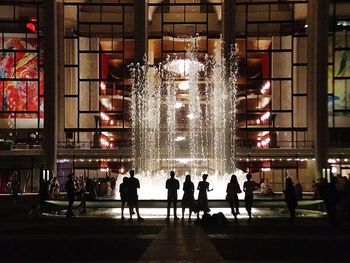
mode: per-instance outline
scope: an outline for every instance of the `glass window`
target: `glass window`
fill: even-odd
[[[40,44],[42,31],[38,27],[41,22],[42,12],[41,1],[27,1],[23,3],[7,1],[6,5],[0,3],[1,14],[0,15],[0,139],[4,139],[10,132],[13,140],[18,141],[26,141],[26,129],[36,129],[38,134],[43,126],[43,116],[44,114],[43,101],[44,88],[43,55],[42,45]],[[8,128],[13,131],[7,132]]]
[[[125,86],[132,85],[128,66],[134,58],[134,10],[133,1],[114,1],[100,1],[90,4],[65,1],[64,7],[65,34],[65,131],[67,136],[74,132],[74,141],[81,141],[75,145],[89,147],[93,145],[93,135],[97,128],[100,134],[108,132],[112,134],[109,139],[117,144],[122,139],[130,140],[130,126],[123,125],[125,119],[131,117],[127,114],[130,110],[130,103],[124,103],[123,93]],[[125,138],[115,137],[110,130],[122,128],[121,134],[125,134]],[[113,115],[115,111],[120,111],[122,116],[117,120],[122,122],[117,125]],[[101,148],[110,148],[109,144],[103,143]],[[96,117],[98,122],[96,127]],[[106,118],[111,118],[107,122]]]

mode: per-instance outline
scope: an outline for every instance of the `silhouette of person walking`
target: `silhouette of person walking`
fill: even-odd
[[[179,182],[176,178],[175,180],[175,172],[173,171],[170,172],[170,177],[166,182],[166,189],[168,190],[167,199],[167,215],[166,219],[168,222],[170,215],[170,211],[171,203],[173,203],[174,215],[174,220],[176,220],[178,219],[176,211],[177,209],[177,191],[179,188]]]
[[[337,190],[333,178],[331,178],[331,182],[328,183],[326,178],[322,178],[319,187],[319,192],[320,196],[324,201],[329,220],[331,224],[335,224],[337,223],[336,216],[337,194]]]
[[[303,198],[303,189],[302,185],[298,179],[297,178],[296,183],[294,186],[296,195],[296,199],[298,200],[302,200]]]
[[[78,193],[81,201],[82,202],[78,205],[82,208],[82,213],[85,213],[86,211],[86,181],[84,177],[82,178],[81,179],[79,183],[80,187],[80,189]]]
[[[188,173],[188,175],[186,175],[185,181],[183,184],[183,190],[184,192],[182,202],[182,219],[184,219],[185,208],[189,208],[189,221],[191,218],[192,211],[195,211],[194,189],[194,185],[192,181],[191,182],[191,177]]]
[[[75,188],[74,177],[73,179],[74,174],[73,173],[69,173],[71,174],[68,174],[68,180],[65,185],[66,187],[67,194],[68,206],[67,210],[66,217],[69,218],[73,216],[74,216],[72,209],[75,197]]]
[[[128,185],[128,178],[124,176],[123,181],[119,186],[119,191],[121,199],[121,219],[123,220],[125,219],[124,215],[124,211],[125,205],[127,202],[127,198],[128,188],[127,183]]]
[[[292,179],[288,177],[286,180],[284,194],[285,201],[288,207],[288,209],[290,213],[291,218],[294,219],[295,217],[295,210],[297,206],[297,201],[295,189]]]
[[[253,192],[256,190],[260,187],[260,185],[254,181],[251,180],[252,176],[249,172],[246,176],[247,180],[248,181],[245,181],[243,186],[243,190],[245,193],[245,206],[249,217],[248,222],[250,223],[252,222],[251,211],[253,204],[253,197],[254,199]]]
[[[210,212],[210,210],[208,206],[208,203],[207,192],[211,191],[214,189],[209,189],[209,183],[206,181],[208,177],[208,174],[203,174],[202,177],[203,181],[201,181],[198,183],[197,190],[199,190],[198,198],[197,203],[197,219],[199,219],[199,212],[202,211],[206,214]]]
[[[138,221],[140,222],[144,220],[140,215],[139,213],[138,200],[137,189],[140,188],[140,184],[138,179],[134,177],[134,170],[130,170],[129,173],[130,176],[127,181],[127,201],[128,203],[130,216],[129,220],[131,223],[132,219],[133,209],[136,208],[137,218],[138,216]]]
[[[226,193],[227,193],[226,198],[230,206],[232,215],[234,216],[236,224],[237,222],[238,224],[237,214],[239,214],[239,204],[238,193],[240,193],[242,192],[239,184],[237,180],[237,179],[236,175],[232,175],[231,178],[230,182],[227,184],[227,188]]]

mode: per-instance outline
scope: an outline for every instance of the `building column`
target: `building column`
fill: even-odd
[[[57,97],[57,104],[59,109],[56,113],[57,115],[57,138],[58,142],[65,142],[65,135],[64,131],[65,125],[65,97],[64,99],[65,91],[65,72],[64,63],[65,65],[64,57],[65,59],[64,50],[64,36],[65,32],[64,23],[64,5],[63,0],[57,0],[57,47],[56,45],[57,51],[57,62],[56,64],[58,68],[57,85],[58,92]]]
[[[309,139],[314,140],[315,168],[315,177],[321,177],[323,169],[328,168],[328,155],[329,145],[328,122],[327,97],[328,71],[328,43],[329,9],[329,1],[321,0],[309,0],[308,9],[308,61],[307,77],[308,107],[308,131]]]
[[[143,64],[145,54],[147,54],[148,48],[148,7],[147,0],[136,0],[134,7],[135,9],[134,16],[134,63],[137,64],[138,63]],[[141,160],[140,151],[141,153],[140,144],[141,146],[140,139],[140,130],[138,126],[140,122],[137,119],[134,125],[135,125],[134,136],[135,136],[134,141],[134,150],[133,154],[134,162],[134,168],[136,173],[141,172]],[[136,116],[139,116],[138,112],[136,112]]]
[[[57,62],[57,47],[57,9],[56,0],[46,0],[48,1],[43,1],[44,17],[43,25],[44,24],[43,44],[44,48],[44,130],[43,139],[44,161],[44,169],[50,170],[50,174],[56,176],[57,168],[57,97],[58,85]]]
[[[223,5],[222,12],[222,27],[224,46],[224,57],[228,63],[231,55],[231,47],[235,45],[235,12],[236,0],[225,0],[222,5]],[[234,161],[235,149],[235,138],[233,138],[233,131],[235,124],[232,118],[226,120],[225,131],[225,139],[226,143],[225,148],[225,163],[224,172],[229,173],[233,172],[233,168],[235,167]],[[226,116],[230,116],[232,114],[231,109],[231,102],[227,103],[225,108]],[[230,75],[230,71],[226,71],[226,81],[228,84],[228,79]],[[233,88],[228,86],[227,88],[229,89]],[[231,95],[231,92],[226,93]]]
[[[137,0],[139,1],[135,1],[134,24],[134,39],[135,63],[143,63],[144,56],[147,52],[148,40],[148,7],[147,0]]]

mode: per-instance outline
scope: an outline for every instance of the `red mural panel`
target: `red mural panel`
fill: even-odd
[[[0,55],[0,81],[3,80],[0,85],[0,110],[4,112],[9,111],[20,111],[24,112],[29,111],[40,111],[40,118],[43,118],[43,108],[39,104],[39,91],[41,95],[43,92],[44,78],[43,69],[39,67],[39,62],[36,37],[20,36],[15,33],[13,37],[0,38],[0,41],[4,41],[4,45]],[[27,114],[21,114],[21,118],[32,118],[37,116],[29,113]],[[18,52],[13,52],[15,50]],[[40,86],[40,91],[38,90]]]

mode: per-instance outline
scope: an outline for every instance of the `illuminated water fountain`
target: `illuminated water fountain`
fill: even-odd
[[[232,173],[236,173],[241,184],[245,177],[243,172],[236,169],[235,164],[236,81],[237,69],[237,50],[232,50],[228,60],[223,57],[223,45],[221,41],[216,47],[213,56],[203,55],[199,56],[194,49],[189,50],[183,58],[168,58],[164,63],[154,66],[146,62],[142,65],[137,65],[132,68],[134,83],[132,89],[132,121],[134,166],[141,183],[140,199],[162,199],[166,198],[165,182],[170,170],[175,170],[181,185],[184,180],[184,176],[189,173],[196,186],[203,173],[209,173],[208,181],[215,190],[208,195],[209,199],[225,198],[226,186]]]

